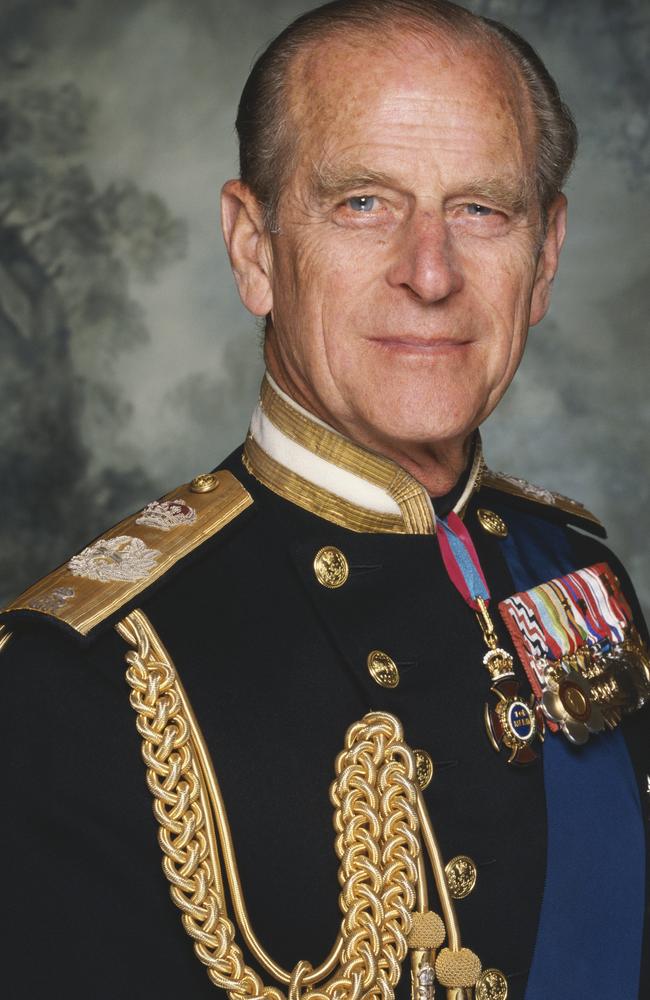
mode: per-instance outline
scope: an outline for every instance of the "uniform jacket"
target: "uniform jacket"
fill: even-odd
[[[339,924],[337,869],[328,789],[347,728],[371,709],[398,716],[410,747],[425,750],[434,763],[434,778],[423,792],[445,858],[468,855],[478,869],[476,888],[456,905],[464,943],[508,977],[510,998],[522,998],[533,951],[545,878],[546,820],[543,776],[541,766],[513,767],[489,745],[482,720],[489,684],[481,663],[486,648],[475,619],[448,578],[434,534],[355,530],[304,508],[260,482],[238,450],[224,463],[253,501],[119,608],[99,610],[97,623],[83,636],[52,613],[17,609],[2,618],[11,637],[1,655],[9,812],[5,826],[3,894],[9,917],[3,934],[5,995],[17,1000],[70,991],[96,999],[222,996],[209,981],[183,928],[162,870],[156,823],[125,677],[127,644],[114,627],[132,607],[144,611],[173,659],[206,740],[226,803],[250,918],[269,953],[288,969],[302,957],[318,964],[333,944]],[[507,522],[513,514],[528,519],[533,531],[547,523],[562,524],[578,567],[606,561],[618,575],[641,628],[641,614],[625,569],[589,530],[589,518],[518,491],[497,488],[489,476],[475,483],[462,512],[496,603],[515,591],[499,538],[481,528],[476,511],[487,508]],[[647,709],[623,721],[625,736],[647,807]],[[336,546],[347,558],[350,576],[340,588],[323,587],[314,572],[314,557],[325,546]],[[368,653],[385,650],[399,668],[399,684],[390,690],[377,684],[367,668]],[[407,971],[396,995],[409,996]],[[499,642],[515,655],[504,627]]]

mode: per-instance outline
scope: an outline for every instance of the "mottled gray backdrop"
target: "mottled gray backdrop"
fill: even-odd
[[[238,94],[256,52],[291,18],[311,5],[301,0],[2,0],[0,8],[0,398],[2,402],[0,469],[2,488],[0,597],[10,597],[129,511],[214,464],[243,438],[261,373],[259,332],[236,298],[218,229],[218,188],[236,170],[232,123]],[[582,137],[580,161],[569,186],[571,230],[551,314],[534,332],[523,367],[498,413],[484,428],[489,463],[581,499],[607,522],[612,544],[624,558],[648,607],[650,600],[648,549],[648,456],[650,451],[648,226],[649,166],[648,98],[649,8],[646,0],[476,0],[470,7],[504,20],[525,34],[542,53],[576,114]]]

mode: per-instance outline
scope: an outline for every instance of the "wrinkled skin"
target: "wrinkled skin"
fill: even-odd
[[[333,39],[295,61],[290,86],[291,104],[298,131],[297,153],[280,198],[276,233],[266,232],[260,206],[246,186],[233,180],[224,187],[224,232],[243,303],[255,314],[272,316],[266,343],[267,366],[282,388],[305,407],[348,437],[401,463],[435,495],[450,489],[466,462],[469,435],[495,407],[512,380],[524,350],[528,328],[544,317],[564,235],[566,208],[561,194],[550,207],[545,235],[534,187],[535,136],[525,94],[512,69],[489,49],[397,35],[388,46]]]

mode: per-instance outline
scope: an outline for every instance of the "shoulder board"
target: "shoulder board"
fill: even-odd
[[[606,531],[601,521],[581,503],[563,495],[533,484],[523,479],[490,470],[485,466],[481,473],[481,487],[494,490],[544,506],[550,511],[561,515],[565,515],[564,519],[602,537],[606,537]]]
[[[2,612],[3,621],[9,624],[14,613],[35,612],[64,624],[84,636],[165,574],[177,563],[211,537],[253,503],[252,497],[229,471],[220,470],[199,476],[120,522],[60,567],[24,592]],[[0,650],[2,646],[3,633],[0,625]]]

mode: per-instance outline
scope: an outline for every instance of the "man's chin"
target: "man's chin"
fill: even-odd
[[[440,414],[436,420],[435,413],[418,414],[418,419],[397,419],[391,422],[387,421],[384,414],[382,419],[372,415],[365,421],[366,435],[373,443],[371,447],[375,450],[388,455],[416,453],[418,451],[434,452],[439,451],[458,450],[475,430],[479,423],[473,414],[465,419],[450,420],[448,414]]]

